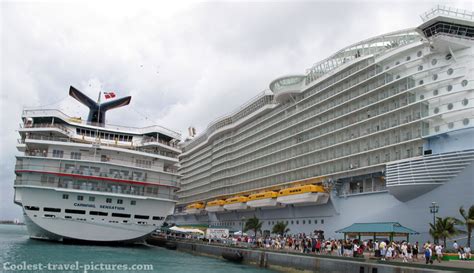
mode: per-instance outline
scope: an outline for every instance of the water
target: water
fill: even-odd
[[[92,246],[76,245],[67,245],[59,243],[29,239],[25,226],[7,225],[0,225],[0,272],[17,272],[19,271],[10,271],[14,265],[19,266],[31,266],[43,266],[43,272],[53,271],[58,272],[99,272],[100,270],[86,270],[86,267],[96,266],[97,269],[101,266],[105,269],[112,269],[111,266],[122,266],[122,270],[109,270],[109,272],[145,272],[178,273],[184,272],[203,273],[219,272],[232,273],[269,273],[274,271],[229,262],[219,259],[198,256],[153,246],[140,245],[127,247]],[[153,270],[131,270],[133,265],[139,266],[153,267]],[[65,270],[68,265],[79,266],[79,270]],[[33,272],[35,270],[23,270],[18,272]],[[48,263],[50,263],[48,271]]]

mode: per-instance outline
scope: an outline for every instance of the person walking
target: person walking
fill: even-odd
[[[431,258],[432,256],[432,251],[429,245],[428,243],[428,245],[425,249],[424,256],[425,256],[425,260],[426,264],[431,263],[429,264],[433,264],[433,262]]]
[[[439,263],[441,263],[441,260],[443,256],[442,252],[443,248],[443,245],[436,245],[435,248],[435,252],[437,256],[436,258]]]

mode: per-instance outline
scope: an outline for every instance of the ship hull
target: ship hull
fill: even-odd
[[[174,202],[169,200],[158,200],[141,197],[107,194],[95,194],[91,192],[80,192],[66,191],[59,189],[50,189],[31,187],[17,187],[15,194],[15,202],[23,207],[25,222],[30,238],[66,242],[77,242],[105,244],[122,243],[135,243],[143,242],[151,233],[162,225],[166,216],[170,214],[174,207]],[[76,196],[84,196],[80,199],[88,200],[92,196],[95,202],[83,201],[78,201]],[[136,219],[134,215],[149,216],[149,219]],[[104,201],[110,197],[116,204],[109,204]],[[57,212],[46,211],[52,208],[61,210]],[[62,199],[64,194],[68,195],[68,199]],[[97,215],[96,211],[101,211],[103,215]],[[122,200],[121,204],[117,204],[116,200]],[[130,205],[131,201],[135,201],[135,205]],[[113,216],[118,215],[122,217]]]

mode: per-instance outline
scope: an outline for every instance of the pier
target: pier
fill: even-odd
[[[282,272],[310,272],[345,273],[412,273],[435,272],[467,272],[472,273],[474,269],[474,265],[470,263],[469,264],[455,265],[444,263],[440,265],[426,265],[417,263],[383,262],[376,259],[366,258],[354,258],[337,256],[306,254],[294,252],[286,252],[273,250],[245,248],[212,244],[196,241],[176,240],[177,250],[194,254],[221,258],[223,253],[240,252],[243,257],[243,263],[250,264],[258,267],[271,269]]]

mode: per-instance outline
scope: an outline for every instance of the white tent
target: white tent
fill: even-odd
[[[195,233],[204,234],[204,232],[198,229],[192,229],[182,228],[175,226],[174,226],[169,229],[176,232],[187,233]]]
[[[242,231],[237,231],[233,233],[233,235],[238,236],[247,236],[247,233],[242,233]]]

